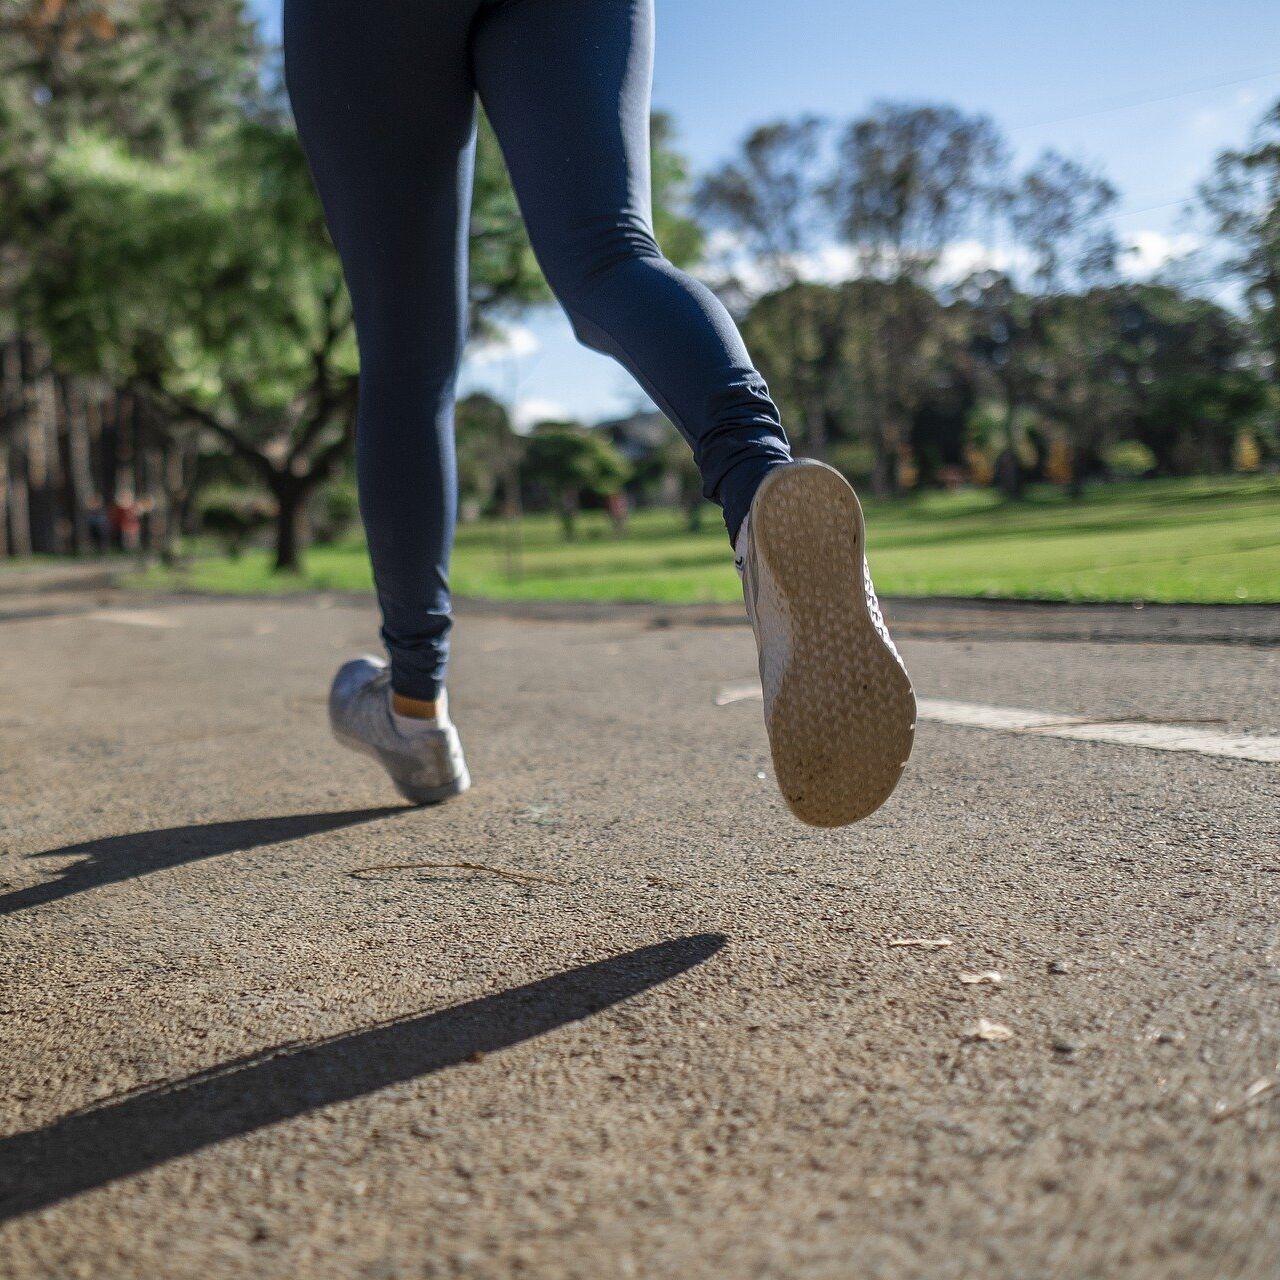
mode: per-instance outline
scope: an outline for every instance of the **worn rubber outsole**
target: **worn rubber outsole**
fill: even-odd
[[[793,814],[810,825],[832,827],[857,822],[875,811],[894,791],[912,749],[917,708],[910,680],[894,650],[876,627],[864,587],[865,528],[861,506],[852,488],[838,472],[819,464],[782,467],[768,475],[756,496],[750,519],[758,575],[788,620],[789,645],[774,698],[766,706],[766,722],[778,785]]]
[[[472,783],[465,765],[460,775],[444,785],[433,787],[417,786],[399,776],[394,757],[356,737],[346,734],[331,726],[334,738],[341,745],[377,761],[385,769],[397,791],[403,798],[416,805],[425,806],[441,803],[468,790]]]

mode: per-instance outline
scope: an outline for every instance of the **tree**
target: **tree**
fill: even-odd
[[[355,355],[350,309],[296,140],[280,120],[245,121],[217,144],[158,165],[88,136],[61,153],[51,175],[64,207],[56,225],[66,252],[46,255],[33,272],[33,295],[60,360],[137,390],[175,422],[187,424],[228,450],[275,499],[277,568],[297,569],[304,533],[306,500],[341,462],[351,442],[356,394]]]
[[[691,199],[689,165],[678,147],[675,122],[669,114],[661,111],[652,113],[650,123],[650,156],[652,201],[655,236],[668,260],[678,266],[685,267],[695,264],[701,259],[704,249],[704,234],[701,225],[687,210]]]
[[[115,403],[102,413],[104,389],[86,389],[61,380],[47,342],[23,302],[29,272],[43,255],[64,250],[52,227],[60,210],[48,180],[55,155],[76,131],[90,126],[112,134],[137,152],[158,159],[177,146],[195,145],[238,114],[243,100],[257,84],[260,53],[253,24],[241,0],[0,0],[0,384],[0,545],[4,540],[6,492],[17,504],[7,523],[15,534],[15,549],[61,550],[59,513],[66,497],[74,545],[78,543],[90,474],[83,464],[89,453],[85,430],[97,422],[107,451],[118,456],[121,430],[137,420],[130,407]],[[59,463],[64,451],[72,461],[65,470]]]
[[[899,462],[908,445],[911,417],[924,391],[918,375],[929,364],[923,348],[935,337],[921,304],[947,247],[956,242],[994,197],[1003,164],[1003,143],[990,119],[943,106],[880,103],[869,114],[847,125],[839,144],[840,169],[828,192],[839,233],[854,253],[860,276],[881,286],[865,290],[860,302],[866,307],[855,352],[865,364],[860,380],[875,391],[867,398],[868,427],[876,459],[873,482],[878,493],[897,492]]]
[[[1247,149],[1225,151],[1218,156],[1211,177],[1200,186],[1200,197],[1228,251],[1225,269],[1241,283],[1248,312],[1263,357],[1262,367],[1273,388],[1280,389],[1280,101],[1258,123]]]
[[[459,488],[463,497],[473,502],[479,511],[487,509],[501,488],[505,513],[514,515],[519,505],[519,465],[524,449],[524,440],[514,432],[507,408],[491,396],[476,392],[459,401],[455,411],[455,426]]]
[[[356,388],[350,308],[282,97],[244,0],[0,0],[0,437],[23,430],[18,459],[23,480],[59,466],[57,377],[73,374],[116,392],[131,424],[147,423],[148,432],[223,448],[238,461],[241,477],[266,487],[277,500],[277,564],[286,569],[298,564],[308,497],[344,459],[350,445]],[[488,335],[506,313],[550,297],[532,253],[496,140],[484,118],[480,120],[471,226],[471,331]],[[681,210],[688,178],[668,117],[652,122],[655,221],[670,258],[688,262],[701,251],[701,231]],[[35,495],[47,510],[55,501],[52,478]],[[0,448],[0,482],[11,451]],[[67,405],[84,401],[68,383]],[[86,417],[67,413],[67,428]]]
[[[858,292],[847,283],[842,285],[797,281],[759,298],[742,318],[743,336],[766,376],[784,421],[801,423],[798,442],[809,455],[826,456],[833,440],[847,433],[857,419],[856,379],[851,361],[858,326],[865,317],[860,313]]]
[[[703,494],[703,481],[693,454],[687,442],[674,425],[658,415],[661,426],[642,453],[632,455],[632,474],[628,483],[651,500],[661,501],[674,499],[685,513],[687,526],[691,532],[699,531],[706,504]]]
[[[1250,358],[1251,334],[1242,319],[1217,303],[1159,284],[1125,284],[1108,289],[1113,324],[1116,368],[1127,389],[1132,432],[1150,451],[1159,472],[1176,475],[1229,470],[1240,430],[1256,425],[1268,406],[1267,383]]]
[[[1020,438],[1028,411],[1044,373],[1042,366],[1041,313],[1032,295],[1018,288],[1011,276],[1001,271],[989,270],[972,273],[955,292],[967,310],[970,352],[986,386],[993,387],[991,413],[999,413],[999,424],[990,421],[990,437],[981,443],[989,445],[994,456],[994,478],[1004,495],[1012,500],[1022,497],[1023,487]],[[984,425],[988,425],[988,414],[983,415]]]
[[[629,477],[630,469],[626,461],[602,434],[588,430],[576,423],[547,421],[536,425],[528,438],[523,469],[530,482],[541,486],[554,498],[566,541],[576,536],[576,518],[584,491],[601,499],[620,491]]]
[[[779,121],[756,129],[743,140],[738,156],[707,176],[699,187],[696,205],[706,218],[730,234],[738,251],[748,257],[724,285],[731,293],[755,302],[750,311],[757,320],[748,339],[756,350],[766,338],[768,350],[760,362],[768,368],[771,387],[787,404],[789,419],[799,425],[798,437],[810,454],[825,456],[833,398],[832,375],[844,338],[844,315],[830,304],[840,298],[812,280],[832,231],[827,192],[831,186],[830,160],[826,144],[830,126],[815,116],[793,121]],[[751,278],[742,270],[749,262]]]
[[[6,123],[46,148],[80,129],[93,126],[128,144],[132,150],[157,158],[178,146],[198,146],[218,125],[238,115],[243,102],[255,92],[263,53],[252,17],[242,0],[0,0],[0,26]],[[18,178],[36,177],[24,163]]]
[[[960,288],[975,323],[973,350],[1004,401],[1004,439],[996,463],[996,480],[1007,497],[1018,498],[1022,492],[1020,424],[1046,378],[1047,316],[1057,315],[1057,359],[1091,350],[1089,335],[1079,334],[1066,341],[1063,317],[1069,312],[1078,323],[1095,314],[1087,309],[1065,310],[1052,304],[1068,290],[1091,288],[1113,275],[1119,248],[1105,218],[1117,199],[1115,189],[1099,174],[1057,152],[1047,151],[1029,168],[996,193],[994,205],[1012,261],[1008,269],[978,272]],[[1078,367],[1072,375],[1059,368],[1058,387],[1066,380],[1078,382],[1082,372]],[[1078,443],[1081,456],[1089,450],[1083,437]]]
[[[1101,469],[1104,452],[1130,419],[1131,403],[1118,356],[1115,317],[1107,291],[1098,289],[1082,293],[1061,293],[1045,301],[1041,340],[1045,356],[1046,371],[1038,407],[1042,421],[1057,427],[1067,446],[1062,480],[1071,497],[1081,497],[1084,480],[1091,471]]]
[[[198,429],[238,459],[248,477],[266,488],[276,501],[276,566],[294,571],[300,564],[308,499],[345,459],[353,437],[357,394],[356,353],[349,300],[296,137],[284,117],[265,107],[214,142],[157,165],[101,138],[84,135],[62,150],[51,168],[60,210],[54,227],[63,251],[41,257],[28,293],[63,362],[138,390],[175,422]],[[490,314],[543,295],[522,228],[507,219],[508,189],[485,180],[476,219],[481,248],[473,274],[473,327],[482,328]],[[482,167],[490,175],[496,162],[491,154]]]
[[[543,278],[530,245],[499,146],[486,117],[481,113],[478,128],[469,237],[470,326],[473,337],[491,338],[499,332],[502,317],[532,303],[549,301],[552,295]]]

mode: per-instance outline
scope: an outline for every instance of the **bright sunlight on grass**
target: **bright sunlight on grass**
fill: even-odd
[[[1005,503],[992,490],[925,494],[897,503],[866,502],[871,563],[881,594],[1175,602],[1280,601],[1280,480],[1215,478],[1134,483],[1093,489],[1078,503],[1046,490],[1021,503]],[[503,600],[722,602],[741,598],[718,514],[708,508],[701,533],[689,533],[677,512],[649,511],[635,514],[625,535],[615,537],[603,515],[583,516],[578,541],[567,543],[550,517],[528,517],[515,528],[495,521],[461,527],[452,574],[457,595]],[[158,589],[237,593],[372,589],[362,542],[310,549],[301,575],[272,575],[268,553],[254,549],[236,560],[210,556],[173,570],[151,569],[134,581]]]

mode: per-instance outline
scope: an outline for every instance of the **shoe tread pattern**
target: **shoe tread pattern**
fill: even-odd
[[[822,465],[803,465],[778,469],[763,484],[752,515],[759,608],[782,618],[790,641],[781,668],[767,673],[762,659],[767,725],[778,784],[789,807],[802,822],[830,828],[862,820],[884,803],[899,782],[913,745],[916,710],[911,681],[884,625],[866,567],[864,522],[857,496],[840,474]]]

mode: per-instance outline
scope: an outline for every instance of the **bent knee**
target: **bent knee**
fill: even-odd
[[[550,287],[562,303],[569,305],[618,273],[667,263],[656,240],[649,228],[627,224],[616,224],[605,227],[592,228],[573,237],[544,256],[543,268]]]
[[[613,245],[608,251],[581,258],[560,269],[546,271],[548,283],[566,315],[577,340],[590,349],[614,354],[613,343],[601,326],[617,309],[620,295],[632,300],[649,296],[655,288],[657,276],[669,276],[677,270],[663,255],[650,235],[646,241],[629,241]]]

